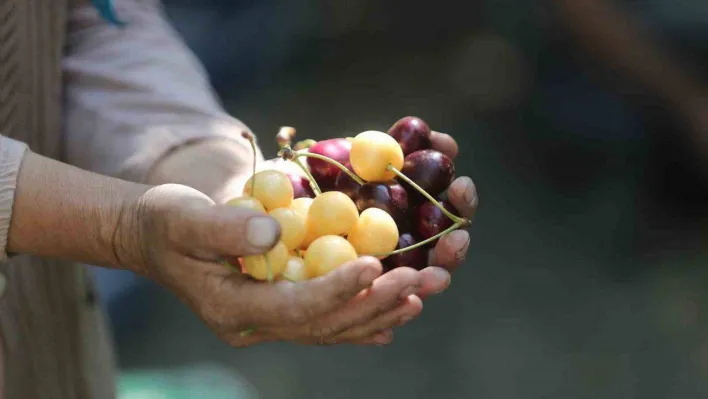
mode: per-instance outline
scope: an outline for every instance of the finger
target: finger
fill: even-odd
[[[431,266],[420,271],[422,284],[417,294],[421,299],[423,299],[431,295],[439,294],[448,288],[451,282],[451,276],[449,272],[443,268]]]
[[[373,345],[382,346],[390,344],[393,340],[394,336],[393,330],[387,330],[378,332],[370,336],[363,339],[355,340],[348,342],[355,345]]]
[[[261,254],[271,249],[278,241],[281,233],[280,224],[273,218],[253,210],[225,205],[213,205],[213,206],[188,209],[182,212],[179,219],[171,221],[168,231],[171,239],[177,243],[189,254],[207,254],[211,256],[244,256]]]
[[[415,295],[409,295],[402,303],[390,311],[382,314],[365,324],[356,326],[350,329],[345,331],[332,339],[334,343],[360,340],[371,336],[379,331],[386,330],[396,327],[401,327],[415,318],[422,312],[423,306],[421,299]]]
[[[452,160],[455,159],[459,151],[459,148],[456,142],[451,136],[444,133],[437,132],[433,131],[431,134],[431,140],[433,149],[441,152],[447,156]]]
[[[378,259],[371,257],[361,257],[356,260],[345,264],[323,276],[313,279],[296,283],[285,281],[281,281],[274,284],[265,284],[258,282],[250,282],[241,286],[239,291],[232,298],[233,306],[238,308],[247,307],[247,313],[244,317],[253,325],[262,326],[300,326],[343,306],[354,298],[363,290],[371,286],[375,279],[382,274],[382,266]]]
[[[429,263],[446,268],[448,271],[452,271],[464,261],[469,247],[470,241],[469,233],[464,230],[456,230],[440,238],[432,252]]]
[[[470,178],[465,176],[455,179],[447,190],[448,198],[454,207],[456,208],[460,215],[466,218],[472,218],[476,211],[478,204],[478,197],[475,184]]]
[[[369,289],[361,293],[350,303],[346,307],[318,320],[307,327],[306,334],[315,339],[324,342],[328,342],[336,336],[347,330],[367,323],[396,308],[400,302],[416,292],[420,285],[420,274],[412,268],[402,267],[393,270],[375,280]],[[383,326],[387,328],[391,326]]]

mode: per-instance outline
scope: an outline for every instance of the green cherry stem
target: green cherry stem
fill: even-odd
[[[286,161],[290,161],[296,164],[305,173],[316,196],[322,193],[321,189],[309,170],[298,158],[298,153],[292,149],[288,144],[279,151],[277,155]]]
[[[337,161],[328,157],[319,154],[315,154],[307,152],[296,151],[295,154],[296,157],[307,157],[319,159],[334,165],[336,166],[344,172],[351,178],[355,181],[360,185],[364,185],[366,183],[354,173],[353,173],[346,167]]]
[[[390,164],[387,166],[387,170],[391,171],[398,177],[413,187],[439,208],[443,213],[455,223],[458,224],[458,223],[462,226],[467,226],[471,224],[469,220],[457,216],[448,211],[440,202],[435,199],[423,189],[409,178]]]
[[[317,143],[315,142],[317,141],[310,139],[305,139],[307,140],[300,141],[296,143],[292,148],[296,151],[300,150],[307,149]]]
[[[270,262],[267,254],[263,254],[264,257],[268,271],[267,279],[268,283],[272,284],[274,280],[273,272],[272,269],[271,262]]]
[[[316,196],[322,193],[322,192],[318,184],[306,166],[296,157],[294,157],[291,161],[293,162],[301,168],[309,179],[311,188],[312,188]]]
[[[241,136],[249,141],[252,150],[253,160],[252,172],[251,183],[251,195],[255,194],[255,179],[257,163],[257,151],[254,136],[249,132],[243,131]]]
[[[466,219],[462,219],[454,224],[450,227],[434,236],[422,241],[407,247],[403,248],[384,254],[373,255],[373,256],[382,258],[385,257],[402,253],[425,245],[437,239],[442,236],[460,228],[466,225],[468,221]]]

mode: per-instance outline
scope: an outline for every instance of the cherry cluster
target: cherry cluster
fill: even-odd
[[[377,256],[388,270],[403,266],[421,269],[427,266],[427,252],[441,236],[457,229],[469,226],[469,220],[460,217],[445,197],[445,192],[455,177],[455,168],[450,158],[432,148],[431,129],[423,119],[409,116],[398,120],[387,132],[365,131],[352,138],[335,138],[321,141],[305,140],[291,146],[296,132],[291,128],[282,128],[277,137],[281,157],[298,165],[307,177],[270,170],[255,173],[246,184],[242,196],[229,201],[229,205],[246,207],[267,213],[280,222],[282,234],[280,242],[266,254],[239,259],[242,270],[256,279],[271,281],[278,278],[299,281],[320,276],[361,255]]]

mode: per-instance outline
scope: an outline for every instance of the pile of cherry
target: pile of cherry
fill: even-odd
[[[432,149],[431,131],[427,123],[417,117],[405,117],[396,122],[387,132],[365,131],[352,138],[337,138],[316,142],[306,139],[290,147],[295,134],[294,129],[284,127],[278,135],[279,156],[298,165],[307,177],[270,170],[255,172],[245,185],[243,195],[228,202],[231,206],[240,206],[266,213],[281,224],[281,240],[267,254],[239,258],[242,271],[259,280],[283,279],[300,281],[320,276],[359,256],[370,255],[380,258],[386,270],[404,266],[421,269],[427,266],[428,251],[442,235],[470,225],[470,221],[459,216],[452,205],[445,198],[445,192],[455,177],[454,163],[444,154]],[[245,135],[250,141],[256,151],[252,136]]]

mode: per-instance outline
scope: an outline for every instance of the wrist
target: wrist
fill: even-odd
[[[143,226],[146,203],[145,197],[153,186],[135,184],[127,191],[113,209],[110,222],[105,224],[111,228],[104,230],[102,237],[103,247],[108,249],[116,267],[130,271],[145,276],[149,276],[148,258],[143,245],[144,230]]]

